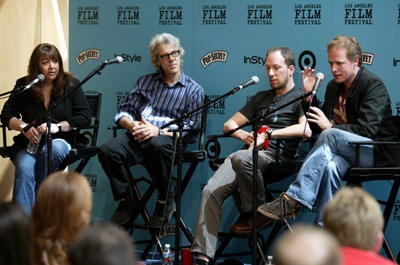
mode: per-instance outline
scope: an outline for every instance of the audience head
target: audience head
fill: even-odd
[[[32,222],[33,236],[32,240],[33,250],[33,264],[67,264],[67,259],[66,254],[70,245],[87,225],[90,219],[90,213],[92,206],[92,193],[91,188],[86,178],[82,175],[76,172],[55,172],[49,176],[40,186],[32,212]]]
[[[134,252],[134,246],[132,241],[127,234],[127,233],[116,226],[109,224],[110,225],[88,227],[80,234],[75,242],[71,247],[68,255],[71,265],[131,265],[136,264],[136,261]]]
[[[22,206],[15,202],[0,203],[0,240],[1,244],[0,251],[0,265],[21,265],[19,264],[30,265],[31,234],[31,228],[29,218]]]
[[[374,198],[361,188],[357,187],[353,188],[345,187],[337,192],[329,203],[325,207],[323,219],[325,228],[332,232],[338,239],[342,246],[352,247],[367,250],[372,250],[377,252],[380,248],[383,236],[382,231],[384,223],[384,220],[381,209],[375,198]]]
[[[180,43],[180,39],[168,33],[164,33],[160,34],[157,34],[151,39],[149,47],[150,55],[151,62],[157,71],[158,73],[162,70],[160,65],[158,63],[159,58],[159,54],[157,54],[158,47],[163,44],[168,44],[174,48],[175,48],[175,50],[179,52],[179,56],[176,58],[179,58],[180,62],[180,66],[183,67],[183,60],[182,58],[185,52],[183,48]]]
[[[340,265],[341,263],[340,247],[335,237],[325,230],[319,227],[314,227],[302,225],[298,225],[293,228],[293,233],[286,233],[281,237],[278,240],[274,250],[274,260],[276,265]]]

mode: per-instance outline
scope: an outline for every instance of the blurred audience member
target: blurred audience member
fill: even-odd
[[[70,246],[82,230],[88,225],[90,218],[90,212],[92,208],[92,190],[86,178],[82,175],[76,172],[55,172],[48,177],[40,187],[36,199],[32,212],[32,223],[33,235],[32,239],[33,257],[33,265],[60,265],[69,264],[67,256],[68,250]]]
[[[111,225],[89,227],[79,235],[77,239],[70,249],[69,254],[70,265],[131,265],[136,264],[136,259],[134,251],[134,246],[132,241],[129,237],[126,232],[120,229],[116,225]]]
[[[383,232],[384,220],[380,206],[376,200],[369,194],[360,187],[353,188],[345,187],[334,195],[333,199],[326,206],[323,217],[324,227],[335,235],[338,239],[342,247],[343,265],[354,265],[358,264],[367,265],[371,264],[378,265],[382,264],[391,265],[394,263],[378,255],[380,249],[383,241]]]
[[[28,215],[20,204],[16,202],[9,202],[0,204],[0,254],[0,265],[30,265],[31,228]]]
[[[293,229],[293,233],[286,233],[281,237],[279,239],[274,250],[274,260],[276,265],[341,265],[340,247],[335,237],[320,227],[315,227],[302,225],[298,225]]]

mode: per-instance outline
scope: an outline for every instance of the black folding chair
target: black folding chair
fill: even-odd
[[[136,204],[135,209],[128,222],[122,226],[132,234],[134,228],[139,229],[148,230],[151,236],[149,240],[136,241],[135,244],[147,244],[141,256],[144,259],[155,244],[157,244],[157,248],[160,253],[162,253],[162,246],[160,241],[163,237],[168,236],[175,235],[175,226],[169,225],[163,226],[162,229],[149,227],[148,223],[150,218],[150,216],[146,208],[146,206],[156,189],[156,183],[146,177],[134,178],[131,173],[130,169],[127,165],[125,168],[130,184],[131,193]],[[182,153],[182,163],[189,165],[185,173],[181,182],[180,197],[182,196],[198,164],[206,159],[207,153],[204,149],[204,142],[206,127],[208,109],[204,108],[202,114],[202,124],[199,130],[198,141],[197,140],[198,146],[197,150],[187,150]],[[190,244],[193,242],[193,236],[180,216],[180,228]],[[117,131],[123,128],[118,126],[111,126],[107,128],[113,130],[113,137],[117,137]],[[139,183],[146,183],[148,186],[145,192],[141,192],[138,186]],[[142,215],[143,223],[136,222],[139,215]],[[206,95],[204,103],[208,103],[208,98]],[[175,182],[177,177],[172,177]],[[174,198],[177,199],[177,193]],[[176,211],[173,216],[176,217]]]
[[[367,142],[350,142],[350,144],[356,145],[356,166],[349,169],[344,179],[347,183],[347,185],[354,186],[358,186],[362,187],[363,183],[373,181],[392,181],[392,186],[389,193],[387,201],[379,200],[377,201],[384,206],[383,216],[385,220],[383,232],[385,232],[387,225],[393,210],[400,185],[400,166],[375,167],[367,168],[359,167],[360,153],[360,149],[362,145],[372,145],[376,146],[380,145],[384,145],[390,148],[400,148],[400,142],[386,141],[387,142],[371,141]],[[385,234],[384,237],[383,248],[388,258],[396,262],[396,259],[387,240]],[[393,123],[400,132],[400,116],[393,116]]]

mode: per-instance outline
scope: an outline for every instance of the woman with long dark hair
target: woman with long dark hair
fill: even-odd
[[[19,202],[29,214],[34,203],[36,193],[46,174],[46,152],[45,137],[40,136],[46,133],[47,124],[44,118],[37,121],[28,131],[24,132],[23,129],[48,108],[55,101],[69,90],[76,86],[79,82],[72,74],[64,71],[62,58],[57,48],[51,44],[44,43],[39,45],[33,50],[28,67],[28,75],[17,80],[14,90],[16,92],[42,74],[45,77],[43,81],[20,93],[13,93],[4,105],[1,115],[1,122],[13,130],[22,132],[14,138],[11,154],[11,159],[15,166],[15,177],[13,193],[13,200]],[[54,108],[51,112],[51,125],[50,130],[52,134],[52,168],[50,173],[56,170],[58,166],[66,156],[71,148],[72,135],[70,131],[71,127],[82,126],[90,124],[90,109],[82,88],[79,88]],[[33,153],[27,152],[28,142],[39,143],[39,150]]]

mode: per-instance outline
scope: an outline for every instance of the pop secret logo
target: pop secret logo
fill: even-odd
[[[214,62],[226,62],[228,54],[228,52],[224,51],[213,51],[209,53],[202,57],[200,61],[203,67],[204,68],[205,68],[209,65]]]
[[[92,59],[94,59],[99,60],[100,50],[94,49],[88,49],[86,50],[85,50],[76,56],[76,58],[75,58],[78,64],[79,65],[80,65],[87,60]]]

